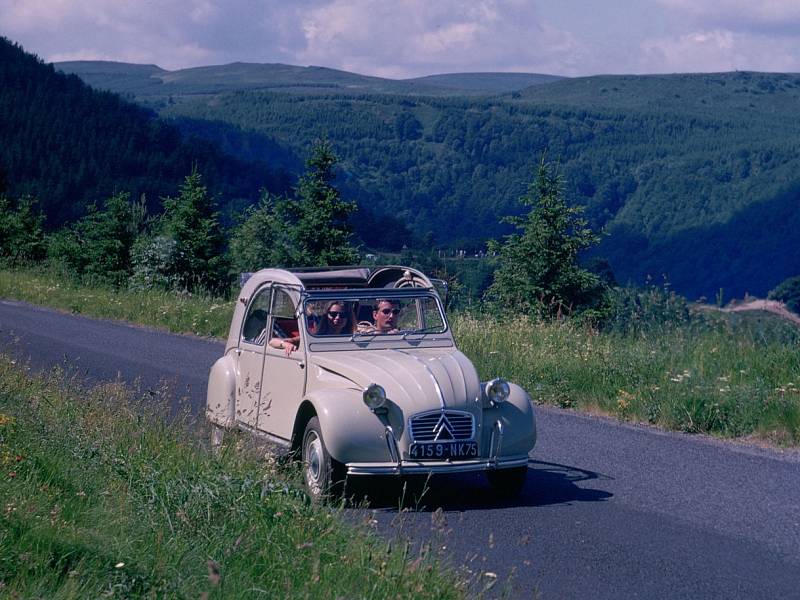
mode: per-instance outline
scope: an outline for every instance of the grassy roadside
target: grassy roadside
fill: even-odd
[[[233,310],[233,301],[201,295],[181,294],[149,290],[143,291],[115,290],[107,287],[84,285],[68,274],[50,266],[44,270],[6,269],[0,267],[0,298],[14,299],[65,310],[73,313],[126,321],[161,328],[178,333],[191,333],[202,336],[226,337]]]
[[[731,327],[728,320],[707,323],[699,327],[682,326],[632,335],[598,333],[563,323],[540,323],[523,320],[511,324],[461,315],[453,323],[460,347],[474,362],[483,377],[502,375],[522,385],[537,402],[598,412],[625,420],[651,423],[665,428],[692,433],[707,433],[729,438],[754,437],[780,445],[800,445],[800,332],[795,339],[786,339],[778,332],[745,326]]]
[[[34,598],[156,597],[161,598],[459,598],[465,591],[454,575],[443,571],[431,556],[411,555],[407,548],[395,548],[365,530],[343,524],[335,509],[315,506],[280,472],[234,441],[213,455],[198,442],[195,425],[186,421],[169,424],[150,399],[144,404],[121,385],[109,384],[85,391],[56,373],[34,377],[7,358],[0,358],[0,597]]]
[[[524,386],[537,402],[592,411],[687,432],[701,432],[727,437],[753,437],[781,445],[800,445],[800,335],[794,327],[784,330],[768,322],[755,325],[740,317],[725,317],[696,326],[667,327],[634,334],[601,334],[566,323],[530,322],[501,322],[457,313],[450,318],[460,348],[473,360],[483,378],[501,375]],[[0,270],[0,297],[15,298],[97,316],[126,320],[182,332],[224,337],[228,330],[233,301],[153,292],[123,292],[79,286],[57,273],[42,275],[33,272]]]

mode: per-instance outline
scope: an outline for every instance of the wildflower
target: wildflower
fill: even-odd
[[[125,565],[125,563],[123,562],[118,562],[115,566],[116,569],[120,569],[124,567]]]

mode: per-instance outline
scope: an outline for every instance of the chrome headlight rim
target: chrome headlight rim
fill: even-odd
[[[372,383],[363,390],[362,398],[365,404],[370,410],[374,411],[384,407],[386,403],[386,393],[383,387],[376,383]]]
[[[507,400],[510,394],[510,385],[506,379],[498,377],[487,382],[484,388],[485,399],[492,405],[502,404]]]

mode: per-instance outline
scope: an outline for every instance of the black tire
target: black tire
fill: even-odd
[[[486,475],[489,482],[496,493],[505,497],[515,497],[520,494],[524,486],[527,476],[528,469],[526,465],[525,467],[518,467],[486,471]]]
[[[304,483],[308,494],[313,500],[322,502],[340,496],[344,489],[346,473],[343,465],[331,457],[326,448],[318,418],[316,416],[311,418],[307,424],[303,435],[302,448],[302,459]]]

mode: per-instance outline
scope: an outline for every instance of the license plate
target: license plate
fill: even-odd
[[[459,458],[478,458],[477,442],[473,441],[465,441],[463,442],[442,442],[412,443],[409,450],[409,457],[413,459],[424,460],[441,460]]]

